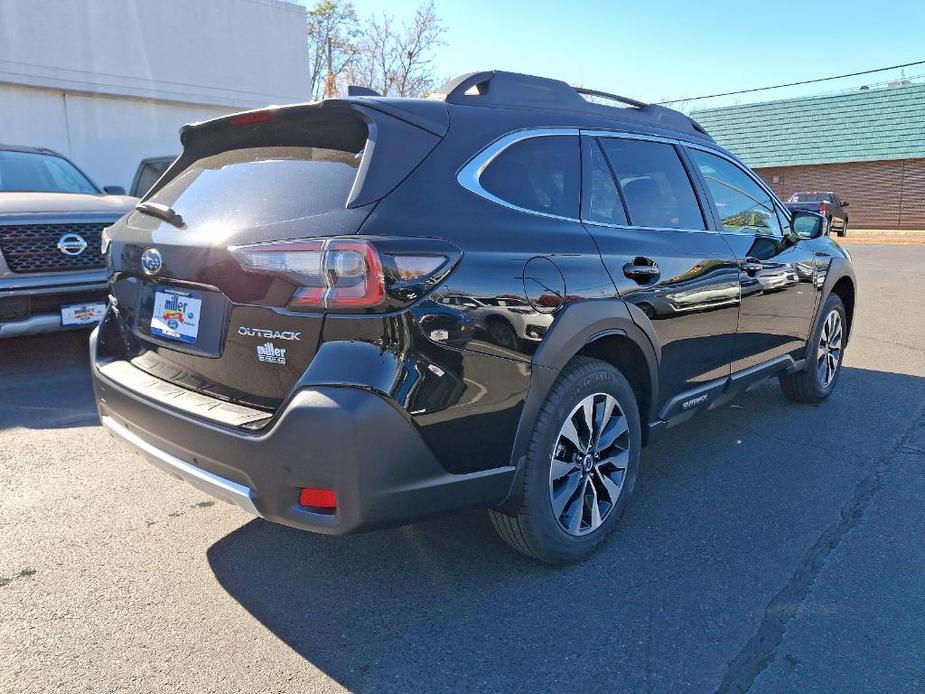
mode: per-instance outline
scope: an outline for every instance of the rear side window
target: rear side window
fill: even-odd
[[[517,142],[506,149],[494,160],[480,176],[479,182],[486,191],[509,204],[532,211],[574,219],[578,218],[580,182],[580,154],[578,138],[573,136],[539,136]]]
[[[617,175],[632,225],[646,227],[703,230],[706,226],[690,180],[673,145],[647,141],[613,138],[600,138],[599,142]]]
[[[718,156],[699,150],[689,149],[691,158],[700,171],[719,214],[724,231],[781,235],[782,231],[771,197],[748,174],[731,162]]]
[[[344,208],[361,160],[360,153],[314,147],[278,147],[234,149],[200,159],[167,183],[151,197],[151,201],[171,206],[193,228],[199,225],[219,225],[227,229],[243,228],[309,217]]]

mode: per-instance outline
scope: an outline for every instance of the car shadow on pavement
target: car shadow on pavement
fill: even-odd
[[[68,428],[98,424],[99,420],[93,397],[89,368],[89,333],[85,330],[81,330],[0,340],[0,430],[17,427],[33,429]]]
[[[757,631],[770,600],[786,585],[825,529],[837,522],[859,485],[893,450],[925,406],[925,378],[845,367],[836,395],[820,406],[796,406],[784,399],[775,383],[762,386],[723,409],[707,413],[665,434],[646,449],[634,500],[610,544],[582,565],[560,568],[542,566],[510,551],[494,534],[484,513],[468,513],[391,530],[339,538],[310,534],[255,519],[212,545],[207,558],[218,581],[259,622],[313,665],[353,691],[544,690],[568,688],[573,691],[715,690],[733,659]]]

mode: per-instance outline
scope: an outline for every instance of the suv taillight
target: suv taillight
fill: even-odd
[[[828,203],[824,202],[820,204],[819,213],[823,215],[826,215],[828,211]]]
[[[331,238],[281,242],[229,248],[247,270],[281,276],[297,286],[286,307],[295,310],[340,309],[373,309],[386,303],[387,284],[405,286],[433,276],[447,264],[447,255],[394,252],[385,255],[385,262],[374,244],[364,239]]]

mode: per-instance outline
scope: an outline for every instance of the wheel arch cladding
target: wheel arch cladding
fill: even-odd
[[[592,300],[572,303],[563,308],[534,355],[530,385],[518,425],[512,455],[512,463],[518,470],[511,494],[502,508],[516,508],[516,496],[530,439],[537,415],[560,371],[577,355],[594,357],[613,365],[621,371],[630,383],[637,398],[644,433],[647,429],[646,424],[656,416],[658,393],[658,374],[659,354],[653,338],[633,320],[629,309],[623,300]]]
[[[845,274],[838,278],[832,287],[831,292],[839,296],[845,308],[846,320],[846,342],[849,337],[850,339],[855,303],[855,293],[856,289],[853,280],[849,275]]]

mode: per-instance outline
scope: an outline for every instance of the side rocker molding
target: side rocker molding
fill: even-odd
[[[650,379],[651,412],[641,413],[644,423],[655,419],[658,399],[658,368],[660,353],[654,331],[644,314],[636,309],[641,319],[640,324],[636,323],[628,305],[620,299],[585,300],[568,304],[557,316],[534,355],[532,362],[532,377],[518,425],[512,455],[512,463],[517,469],[510,495],[500,507],[514,509],[518,502],[525,459],[533,426],[540,409],[561,369],[588,344],[607,335],[621,335],[631,340],[639,347],[647,362]]]

